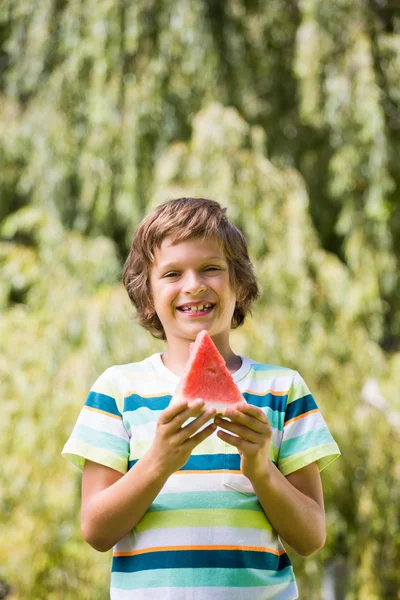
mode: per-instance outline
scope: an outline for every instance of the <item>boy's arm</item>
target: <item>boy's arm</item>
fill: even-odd
[[[215,421],[220,428],[217,436],[237,448],[241,456],[241,470],[250,480],[266,515],[277,533],[301,555],[308,556],[322,547],[325,543],[326,533],[322,486],[318,466],[313,463],[285,477],[274,465],[267,456],[272,435],[271,427],[265,415],[258,407],[245,403],[239,403],[235,409],[227,409],[224,416],[228,417],[229,421],[216,416]]]
[[[143,516],[168,479],[170,475],[178,470],[186,463],[195,447],[202,441],[212,434],[216,427],[214,423],[200,430],[215,413],[214,409],[204,409],[204,402],[198,400],[189,406],[184,401],[169,407],[163,411],[158,422],[155,438],[149,451],[124,475],[111,468],[89,461],[85,463],[82,480],[82,497],[81,526],[84,539],[97,550],[106,551],[130,532]],[[183,426],[190,417],[196,418],[187,425]]]
[[[253,476],[252,481],[253,487],[263,509],[274,528],[283,539],[299,554],[303,556],[308,556],[323,547],[326,537],[326,530],[322,486],[318,467],[315,462],[285,477],[280,472],[271,461],[270,466],[264,476]]]

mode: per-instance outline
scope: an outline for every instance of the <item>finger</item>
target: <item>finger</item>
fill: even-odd
[[[256,445],[251,442],[230,434],[220,429],[217,432],[217,436],[224,441],[229,444],[235,447],[239,450],[244,452],[252,450],[253,452],[256,448]]]
[[[186,443],[190,443],[191,447],[194,448],[208,437],[215,431],[217,427],[215,423],[211,423],[210,425],[203,429],[201,431],[194,435],[189,438]]]
[[[204,405],[204,401],[200,400],[196,400],[195,402],[188,406],[188,408],[184,411],[176,416],[171,422],[174,427],[176,431],[181,429],[184,424],[185,424],[187,420],[191,419],[195,419],[202,415],[205,411]],[[214,410],[213,414],[216,412]]]
[[[257,432],[250,428],[231,421],[224,420],[217,416],[214,420],[219,428],[234,434],[242,438],[243,439],[259,445],[264,443],[267,437],[266,432],[264,434]]]
[[[248,428],[260,434],[265,435],[269,435],[272,430],[270,424],[268,420],[262,421],[256,418],[243,413],[239,411],[236,411],[231,409],[226,416],[229,420],[229,422],[236,423]]]
[[[162,412],[158,420],[159,424],[167,424],[180,413],[188,407],[188,404],[186,400],[181,400],[171,404],[164,410]]]
[[[183,443],[183,441],[187,439],[197,432],[197,431],[211,419],[215,416],[215,408],[210,408],[206,410],[199,416],[184,427],[183,426],[177,436],[179,443]]]
[[[229,412],[235,410],[253,417],[263,422],[269,422],[265,414],[262,409],[254,405],[244,401],[243,402],[239,402],[232,408],[228,407],[224,412],[224,414]]]
[[[189,405],[186,402],[177,413],[174,410],[173,416],[168,419],[168,421],[163,421],[159,420],[159,424],[171,425],[174,431],[177,431],[188,419],[192,417],[196,417],[200,415],[204,409],[204,400],[198,399]]]
[[[246,410],[237,409],[229,408],[225,409],[223,416],[233,421],[241,423],[255,430],[260,432],[260,433],[264,431],[266,425],[270,426],[269,421],[261,409],[258,408],[251,405],[247,405]]]

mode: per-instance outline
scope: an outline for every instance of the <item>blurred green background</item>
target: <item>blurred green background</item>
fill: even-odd
[[[0,456],[0,596],[20,600],[105,600],[108,596],[110,554],[98,554],[82,541],[79,529],[80,475],[59,455],[91,385],[106,366],[142,359],[163,346],[135,324],[132,309],[119,280],[134,228],[151,206],[184,195],[217,198],[246,235],[264,294],[251,319],[233,334],[234,349],[258,360],[294,367],[304,376],[342,450],[342,457],[323,473],[328,527],[328,543],[317,555],[304,559],[294,558],[302,600],[392,600],[400,598],[400,163],[400,4],[395,0],[268,0],[68,0],[3,0],[0,7],[0,310]]]

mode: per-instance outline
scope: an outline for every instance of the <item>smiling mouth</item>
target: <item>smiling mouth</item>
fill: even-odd
[[[197,313],[206,312],[213,308],[216,305],[209,303],[202,303],[202,304],[187,306],[182,306],[177,308],[180,312],[187,313]]]

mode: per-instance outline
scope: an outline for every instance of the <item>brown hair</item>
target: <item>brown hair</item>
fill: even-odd
[[[231,284],[237,296],[237,300],[232,319],[232,329],[242,325],[251,308],[252,303],[259,297],[259,290],[253,266],[248,255],[246,240],[240,230],[227,219],[226,210],[216,201],[200,198],[179,198],[162,204],[144,218],[135,232],[131,248],[124,267],[122,280],[130,299],[137,311],[137,322],[157,338],[166,339],[163,327],[154,309],[150,285],[150,269],[154,261],[154,250],[159,248],[166,237],[172,237],[175,244],[194,238],[206,239],[216,237],[221,244],[229,266]]]

